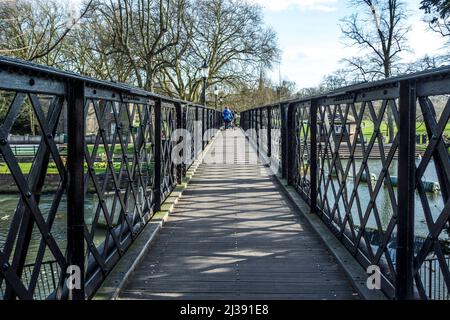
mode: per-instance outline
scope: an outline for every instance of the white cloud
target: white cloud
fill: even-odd
[[[256,3],[260,5],[267,10],[272,11],[282,11],[296,7],[301,10],[312,10],[324,12],[331,12],[336,10],[335,6],[339,0],[251,0],[251,2]]]
[[[411,61],[422,57],[426,55],[432,56],[437,54],[441,54],[448,50],[445,41],[446,39],[439,34],[435,32],[430,31],[427,24],[422,20],[423,15],[418,10],[413,12],[410,17],[411,30],[408,35],[408,44],[413,52],[406,54],[404,58]]]
[[[282,62],[280,68],[282,80],[288,80],[295,81],[298,88],[316,86],[320,83],[324,76],[340,67],[339,61],[343,58],[358,54],[358,49],[353,47],[345,47],[340,44],[338,40],[334,42],[305,44],[307,43],[293,45],[283,48]],[[278,66],[276,66],[270,75],[273,80],[278,81]]]
[[[308,17],[314,15],[314,24],[308,23],[299,15],[299,19],[293,21],[287,28],[282,20],[280,24],[279,43],[283,51],[280,69],[282,80],[288,80],[295,81],[298,88],[315,86],[319,84],[325,75],[331,73],[344,66],[340,63],[341,59],[361,55],[360,50],[355,46],[346,45],[337,26],[339,18],[351,13],[353,9],[339,7],[340,12],[330,15],[307,13]],[[423,12],[418,9],[419,0],[414,0],[414,3],[409,3],[408,25],[411,25],[411,31],[407,34],[408,42],[411,52],[404,51],[401,55],[402,62],[406,63],[417,60],[427,54],[431,56],[448,52],[448,46],[440,35],[429,30],[427,25],[423,20]],[[280,10],[300,3],[304,5],[313,3],[317,5],[318,1],[283,0],[279,2],[272,1],[273,9],[276,5]],[[276,83],[279,79],[278,65],[270,75]],[[278,25],[275,20],[272,24],[276,31]],[[330,1],[325,5],[341,4]],[[253,0],[262,3],[268,1],[260,0]],[[276,15],[277,19],[283,18]]]

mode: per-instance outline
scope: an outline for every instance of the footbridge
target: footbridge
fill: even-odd
[[[321,95],[281,101],[241,112],[237,125],[224,131],[220,110],[156,94],[122,84],[94,79],[50,68],[0,57],[0,186],[0,299],[26,299],[449,299],[450,277],[449,203],[450,177],[449,135],[450,101],[450,68],[443,68],[344,88]],[[16,121],[25,114],[33,120],[33,136],[24,138]]]

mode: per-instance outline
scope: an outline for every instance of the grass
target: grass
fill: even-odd
[[[107,163],[103,162],[97,162],[93,166],[96,174],[101,174],[106,172],[107,167]],[[19,162],[19,166],[23,174],[29,174],[32,166],[32,162]],[[54,162],[50,162],[47,170],[47,174],[58,174],[58,171]],[[0,175],[10,174],[10,171],[6,163],[0,163]],[[121,161],[117,162],[114,162],[113,165],[115,172],[118,173],[121,167]],[[147,168],[153,172],[153,163],[148,166],[146,164],[142,165],[142,169],[144,172]],[[88,164],[84,163],[85,173],[87,173],[87,165]],[[133,162],[129,162],[129,167],[131,168]],[[124,170],[126,170],[126,167],[124,163]]]
[[[371,121],[367,120],[363,120],[362,123],[362,132],[366,140],[369,140],[373,134],[374,128],[374,123]],[[424,122],[416,122],[416,134],[419,135],[427,135],[426,127]],[[388,127],[386,122],[383,122],[380,127],[380,130],[383,135],[386,136],[388,135]],[[450,123],[447,123],[447,124],[444,130],[444,136],[450,137]],[[395,125],[394,128],[394,134],[396,134],[398,130],[398,129]]]

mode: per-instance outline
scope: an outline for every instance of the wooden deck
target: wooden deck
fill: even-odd
[[[163,229],[121,293],[119,299],[359,299],[343,271],[318,237],[295,211],[290,203],[281,192],[262,164],[251,163],[248,158],[254,152],[239,129],[227,131],[226,137],[220,135],[214,142],[209,152],[219,156],[226,153],[232,161],[228,164],[212,164],[202,163]]]

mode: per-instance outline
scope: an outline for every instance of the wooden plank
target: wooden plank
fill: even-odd
[[[353,299],[358,298],[342,270],[314,232],[296,215],[292,206],[278,190],[260,164],[208,164],[202,163],[159,236],[120,295],[120,299]],[[220,145],[236,136],[239,147],[247,144],[247,148],[237,147],[237,159],[249,158],[243,152],[252,152],[241,132],[236,130],[233,137],[216,139],[216,156],[224,152]],[[226,149],[230,152],[235,149]]]

